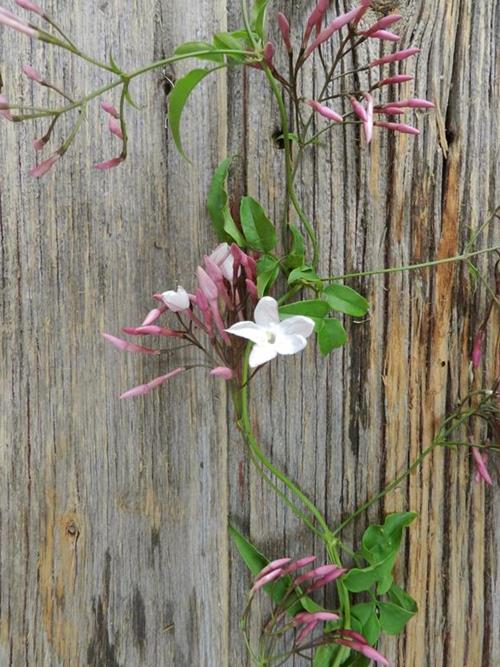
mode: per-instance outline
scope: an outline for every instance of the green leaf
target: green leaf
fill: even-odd
[[[256,576],[269,562],[261,552],[233,526],[230,524],[228,528],[229,533],[245,563],[253,576]]]
[[[231,156],[222,161],[218,166],[214,173],[208,193],[207,206],[210,217],[217,236],[220,241],[225,241],[230,243],[234,241],[241,247],[245,247],[246,243],[241,233],[233,219],[229,208],[228,199],[228,195],[226,189],[226,183],[231,164],[235,157]]]
[[[128,84],[125,84],[123,88],[123,94],[127,102],[130,106],[136,110],[142,110],[142,107],[135,102],[132,98],[129,89]]]
[[[234,33],[224,32],[214,34],[213,40],[215,47],[221,49],[226,49],[238,52],[244,50],[245,46],[239,39],[235,37]],[[240,64],[246,61],[246,57],[240,53],[236,53],[232,54],[227,54],[227,58],[232,61]]]
[[[320,300],[304,300],[281,306],[279,309],[279,313],[284,316],[290,315],[301,315],[314,318],[323,318],[328,312],[329,308],[327,302]]]
[[[240,216],[243,232],[249,246],[257,251],[267,253],[274,249],[276,242],[276,233],[273,223],[269,220],[260,204],[251,197],[247,196],[241,198],[240,209]]]
[[[361,295],[353,289],[344,285],[335,284],[328,287],[324,290],[325,297],[332,309],[349,315],[355,317],[360,317],[365,315],[368,311],[369,305],[367,300]]]
[[[194,69],[183,77],[177,80],[168,98],[168,115],[170,128],[177,148],[180,154],[187,159],[182,146],[180,131],[180,126],[182,114],[187,101],[192,92],[199,83],[214,70],[212,69]]]
[[[224,55],[216,53],[212,54],[196,55],[200,52],[215,51],[216,47],[212,44],[202,41],[198,42],[194,41],[195,42],[187,42],[180,45],[175,49],[174,53],[177,55],[184,55],[191,54],[201,60],[205,60],[220,63],[224,63]]]
[[[403,630],[406,624],[416,612],[409,611],[391,602],[380,602],[378,606],[380,614],[380,624],[383,631],[390,635],[397,635]]]
[[[388,592],[388,595],[391,601],[406,610],[415,613],[418,611],[418,607],[416,601],[405,591],[395,584],[394,583]]]
[[[321,354],[325,356],[329,354],[334,349],[343,346],[347,341],[347,334],[341,323],[335,318],[323,319],[321,323],[316,329],[318,342]]]
[[[279,275],[280,267],[280,263],[279,259],[271,255],[262,255],[257,261],[257,290],[259,298],[263,296],[266,292],[274,283]]]
[[[298,228],[294,225],[290,223],[289,227],[292,238],[292,249],[285,259],[285,266],[292,269],[303,266],[305,254],[305,246],[303,237]]]
[[[322,281],[313,269],[313,268],[309,266],[304,265],[299,267],[298,267],[291,272],[288,278],[288,283],[293,284],[299,282],[309,286],[313,286],[322,289],[323,285]]]
[[[264,31],[266,11],[269,0],[256,0],[254,7],[253,5],[251,16],[252,26],[259,38],[263,41],[264,39]]]
[[[330,645],[323,645],[316,649],[314,653],[313,667],[331,667],[333,657],[338,650],[338,646]]]
[[[343,578],[343,582],[347,589],[353,592],[360,592],[367,591],[378,581],[385,576],[387,563],[383,561],[383,562],[363,568],[352,568]],[[392,566],[391,562],[388,566]]]

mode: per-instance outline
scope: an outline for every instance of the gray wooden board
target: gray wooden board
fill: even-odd
[[[49,176],[36,182],[26,175],[35,158],[30,143],[43,126],[1,124],[0,236],[2,288],[0,634],[0,666],[232,666],[248,664],[237,623],[250,579],[226,536],[228,514],[271,557],[324,552],[248,465],[223,384],[196,370],[143,399],[121,403],[120,391],[157,376],[165,366],[157,359],[121,355],[98,335],[139,321],[151,306],[150,294],[180,284],[192,285],[197,261],[214,243],[204,204],[212,169],[228,153],[243,155],[233,178],[234,192],[255,195],[277,220],[283,212],[283,154],[271,141],[280,121],[261,73],[234,71],[207,79],[191,101],[183,122],[184,143],[192,165],[180,159],[165,128],[165,99],[160,72],[135,82],[133,92],[143,108],[127,114],[131,145],[129,162],[112,172],[96,173],[91,164],[115,155],[118,143],[107,132],[105,119],[95,103],[73,149]],[[422,54],[404,67],[417,77],[407,92],[437,100],[436,113],[417,116],[419,139],[377,133],[369,153],[362,146],[356,129],[339,129],[308,155],[298,175],[299,192],[321,238],[321,270],[326,274],[422,261],[460,253],[469,234],[498,202],[498,82],[495,37],[500,19],[496,0],[409,1],[391,4],[403,14],[402,43],[420,45]],[[351,343],[324,361],[312,344],[302,356],[271,363],[258,375],[253,388],[253,418],[267,453],[318,502],[332,523],[344,517],[407,465],[431,440],[442,415],[467,391],[470,337],[485,308],[485,293],[470,291],[465,266],[447,264],[438,268],[350,282],[370,298],[370,320],[346,323]],[[400,580],[416,598],[421,610],[401,640],[385,639],[381,648],[398,667],[490,667],[500,663],[499,544],[498,484],[490,490],[474,483],[468,454],[439,451],[381,504],[359,518],[344,536],[356,543],[368,520],[378,520],[385,512],[410,508],[419,512],[397,569]],[[239,3],[221,1],[52,2],[45,6],[88,51],[104,59],[110,51],[124,69],[170,54],[177,44],[241,25]],[[20,75],[20,65],[29,62],[76,93],[90,90],[109,78],[65,54],[1,29],[0,66],[6,95],[30,105],[34,88]],[[302,25],[310,3],[280,3],[296,27]],[[304,93],[314,96],[319,78],[312,65],[304,74]],[[498,243],[498,229],[489,228],[480,245]],[[487,359],[494,358],[494,322],[487,338]],[[477,264],[491,275],[492,261],[483,256]],[[485,384],[495,376],[492,362],[484,370]],[[178,76],[187,68],[179,65],[166,73]]]

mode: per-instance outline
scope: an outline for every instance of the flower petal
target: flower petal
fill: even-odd
[[[259,366],[271,360],[277,356],[277,352],[274,346],[269,345],[255,345],[252,349],[249,358],[249,366],[252,368]]]
[[[314,322],[310,317],[296,315],[285,319],[281,321],[278,328],[280,333],[286,335],[292,335],[294,334],[302,336],[306,338],[311,335],[314,329]]]
[[[279,323],[278,306],[277,301],[273,298],[269,296],[265,296],[259,300],[254,312],[254,320],[258,325],[267,327],[271,324],[275,324]]]
[[[283,355],[291,355],[300,352],[307,346],[307,342],[303,335],[283,335],[278,330],[273,346],[277,353]]]
[[[234,324],[228,329],[226,329],[227,332],[247,339],[257,344],[262,345],[267,342],[267,336],[264,329],[252,321],[243,321]]]

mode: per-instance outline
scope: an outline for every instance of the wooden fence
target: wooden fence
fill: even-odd
[[[159,360],[121,355],[103,342],[100,332],[139,322],[151,305],[150,294],[182,284],[190,286],[199,257],[216,244],[206,215],[205,198],[213,169],[224,156],[238,153],[233,188],[256,196],[274,218],[280,216],[283,198],[283,154],[271,137],[280,128],[275,106],[260,72],[235,70],[207,79],[191,101],[183,123],[184,143],[192,165],[178,156],[165,125],[165,78],[158,72],[140,79],[132,91],[143,109],[129,112],[130,160],[113,172],[96,172],[91,164],[114,155],[117,149],[96,104],[69,154],[40,182],[26,176],[35,156],[30,143],[42,126],[0,124],[0,233],[2,348],[0,446],[1,459],[0,656],[1,666],[232,667],[249,664],[237,623],[250,579],[227,537],[228,515],[271,557],[322,552],[252,470],[233,422],[224,384],[197,371],[136,402],[119,402],[120,391],[160,374]],[[495,35],[500,19],[497,0],[398,0],[372,3],[404,14],[403,43],[421,46],[422,53],[406,70],[416,75],[415,92],[438,103],[435,113],[418,117],[421,137],[377,135],[368,153],[352,127],[332,134],[305,161],[298,178],[304,205],[320,232],[322,272],[335,274],[456,256],[498,202],[498,79]],[[464,263],[374,277],[350,283],[367,295],[372,306],[368,322],[347,322],[351,343],[324,360],[311,345],[304,355],[268,365],[253,389],[254,413],[267,454],[313,497],[333,523],[370,497],[430,443],[442,418],[467,391],[471,337],[487,306],[484,290],[471,291]],[[440,450],[391,495],[358,519],[346,538],[356,540],[368,522],[389,511],[410,508],[419,512],[398,567],[400,580],[416,598],[421,609],[402,640],[385,640],[382,649],[398,667],[491,667],[500,664],[500,623],[498,473],[492,490],[474,482],[469,454]],[[45,6],[88,51],[105,60],[110,51],[125,70],[171,53],[177,44],[241,25],[239,2],[228,0],[98,0],[79,1],[47,0]],[[21,76],[20,65],[28,62],[76,93],[90,90],[110,78],[64,53],[3,29],[0,33],[0,68],[5,94],[31,105],[34,87]],[[281,1],[271,7],[286,11],[295,27],[302,24],[310,3]],[[494,245],[499,231],[490,225],[478,246]],[[477,265],[491,276],[492,260],[483,255]],[[305,94],[313,95],[314,73],[304,79]],[[493,359],[494,335],[489,330],[486,358]],[[491,383],[495,368],[489,363],[481,383]],[[186,70],[177,65],[165,74],[174,78]]]

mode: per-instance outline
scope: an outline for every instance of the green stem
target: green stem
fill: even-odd
[[[323,281],[328,281],[341,280],[358,277],[362,277],[407,271],[430,267],[442,264],[466,260],[472,257],[492,252],[500,252],[500,246],[493,246],[482,250],[446,258],[410,265],[398,267],[391,267],[383,269],[377,269],[369,271],[350,273],[341,275],[331,276],[326,278],[322,278]]]
[[[243,362],[242,375],[241,381],[242,385],[239,391],[239,400],[236,401],[236,407],[238,415],[238,425],[251,452],[254,458],[275,477],[283,483],[300,501],[316,519],[323,532],[321,537],[326,541],[331,540],[332,535],[326,521],[321,513],[312,501],[306,496],[302,490],[283,473],[273,465],[263,452],[254,435],[249,414],[248,381],[249,366],[248,362],[251,346],[249,343],[246,350]]]
[[[289,131],[288,116],[278,84],[268,67],[263,64],[263,69],[269,82],[279,108],[281,126],[284,141],[285,159],[286,182],[287,194],[298,216],[305,228],[313,248],[313,256],[312,265],[316,269],[319,259],[319,247],[317,238],[312,225],[303,210],[299,202],[295,191],[294,182],[294,172],[291,154],[291,143],[289,137]]]

